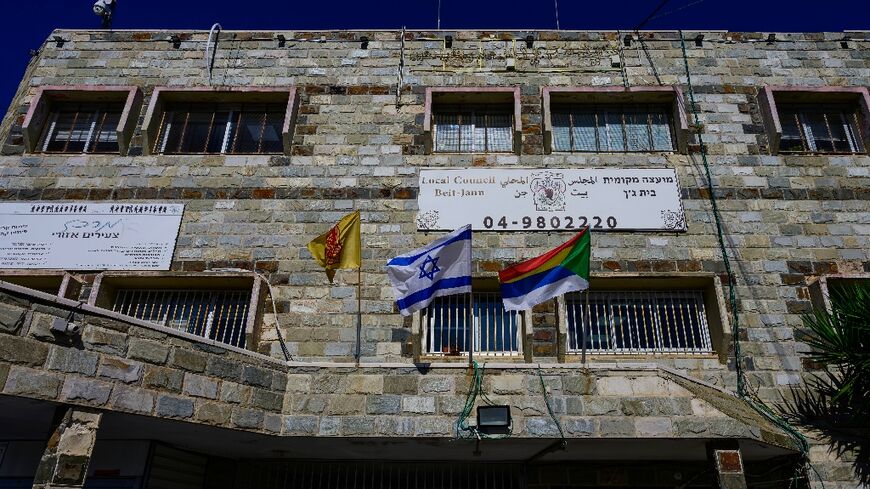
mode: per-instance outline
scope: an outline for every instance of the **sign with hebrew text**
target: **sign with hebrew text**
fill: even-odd
[[[417,223],[418,230],[452,230],[470,223],[475,231],[562,231],[579,229],[587,225],[594,231],[660,231],[681,232],[686,230],[686,219],[675,169],[530,169],[474,168],[470,169],[420,169]]]
[[[0,204],[0,269],[126,270],[169,270],[185,205],[177,203],[152,203],[29,202]]]

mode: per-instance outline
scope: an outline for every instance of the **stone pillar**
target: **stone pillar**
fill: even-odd
[[[58,409],[52,426],[53,430],[34,477],[33,489],[47,489],[55,487],[80,487],[84,485],[102,415],[99,411],[71,406],[65,406]]]
[[[723,489],[746,489],[747,487],[741,453],[739,449],[739,445],[737,441],[724,441],[720,442],[712,442],[707,446],[708,457],[713,466],[716,476],[718,488]]]

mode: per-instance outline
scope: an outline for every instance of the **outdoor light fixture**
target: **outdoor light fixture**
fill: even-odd
[[[504,405],[490,405],[488,406],[478,406],[477,411],[477,430],[481,433],[487,435],[509,434],[511,429],[511,421],[510,406]]]
[[[530,49],[533,47],[534,39],[535,38],[531,35],[527,35],[525,39],[526,45],[527,48]]]
[[[181,37],[176,34],[174,34],[170,36],[169,40],[172,44],[174,48],[178,49],[180,47],[181,43]]]
[[[698,47],[702,47],[704,38],[704,35],[702,34],[698,34],[695,38],[695,45]]]
[[[774,43],[776,40],[776,34],[774,33],[770,33],[767,38],[767,43],[770,44]]]
[[[632,42],[632,37],[630,34],[626,34],[623,39],[624,46],[626,47],[630,47]]]
[[[446,35],[444,39],[445,44],[445,48],[452,48],[453,40],[453,36],[451,35]]]
[[[279,34],[275,37],[278,41],[278,47],[285,47],[286,43],[286,38],[283,34]]]
[[[360,39],[361,45],[361,49],[368,49],[369,43],[369,38],[366,36],[361,36]]]

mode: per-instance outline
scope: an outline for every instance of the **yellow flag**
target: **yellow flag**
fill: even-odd
[[[327,232],[319,236],[310,242],[307,247],[315,259],[326,271],[328,279],[332,282],[336,269],[358,269],[361,265],[360,248],[360,212],[356,211],[345,216]]]

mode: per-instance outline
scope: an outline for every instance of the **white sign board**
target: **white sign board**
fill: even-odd
[[[452,230],[470,223],[474,230],[503,231],[543,231],[579,229],[587,225],[593,230],[686,231],[686,220],[675,170],[671,169],[504,169],[476,168],[451,170],[421,169],[418,200],[419,210],[416,221],[419,230]]]
[[[143,203],[133,204],[78,202],[74,203],[29,202],[29,203],[0,203],[0,268],[87,270],[169,270],[184,208],[182,203]]]

